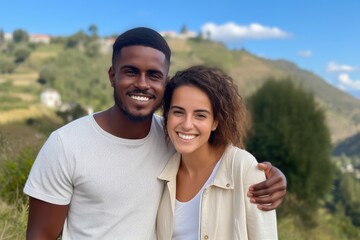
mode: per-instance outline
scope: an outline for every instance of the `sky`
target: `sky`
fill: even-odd
[[[304,0],[300,1],[278,0],[216,0],[146,1],[142,0],[136,1],[106,0],[97,1],[93,0],[64,0],[60,1],[50,0],[18,0],[16,1],[2,1],[0,9],[0,29],[7,33],[19,29],[25,30],[29,33],[47,34],[57,36],[69,36],[81,30],[87,31],[90,25],[96,24],[100,36],[107,36],[117,34],[134,27],[141,26],[149,27],[159,31],[175,31],[180,32],[184,25],[190,31],[207,33],[212,39],[223,43],[230,49],[239,49],[244,48],[252,54],[272,60],[287,60],[292,62],[302,69],[315,73],[330,84],[355,97],[360,99],[360,0]]]

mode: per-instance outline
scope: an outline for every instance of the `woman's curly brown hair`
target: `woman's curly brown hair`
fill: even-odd
[[[250,126],[249,115],[242,98],[238,92],[238,89],[232,78],[219,69],[205,66],[194,66],[182,71],[178,71],[171,79],[167,85],[164,96],[163,105],[164,128],[168,140],[168,135],[166,130],[169,110],[173,93],[176,88],[185,85],[191,85],[196,87],[206,93],[210,100],[214,115],[214,119],[218,121],[218,125],[216,130],[212,132],[209,139],[209,143],[217,146],[231,143],[236,146],[240,147],[244,147],[244,138]]]

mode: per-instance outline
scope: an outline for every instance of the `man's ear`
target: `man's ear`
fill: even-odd
[[[115,72],[113,67],[111,66],[108,71],[108,77],[110,81],[112,87],[116,86],[115,85]]]

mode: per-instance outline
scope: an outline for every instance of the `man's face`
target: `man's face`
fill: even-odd
[[[168,65],[164,54],[160,51],[150,47],[140,46],[131,46],[122,48],[118,58],[115,62],[115,66],[111,67],[108,72],[112,87],[114,88],[114,99],[116,104],[124,115],[133,121],[142,121],[151,118],[153,113],[161,105],[167,79]]]

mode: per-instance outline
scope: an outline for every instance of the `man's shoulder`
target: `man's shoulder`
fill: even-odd
[[[153,115],[156,122],[162,124],[163,124],[164,120],[162,116],[155,114]]]
[[[88,115],[81,117],[70,122],[61,127],[54,132],[63,133],[69,132],[70,133],[71,133],[82,128],[87,128],[90,124],[91,126],[91,120],[92,116],[91,115]]]
[[[156,114],[154,114],[153,120],[155,128],[158,131],[163,132],[163,125],[164,127],[163,123],[164,123],[163,117],[160,116]]]

